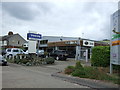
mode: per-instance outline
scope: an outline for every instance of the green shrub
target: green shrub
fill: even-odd
[[[120,65],[114,65],[113,63],[113,69],[118,70],[120,70]]]
[[[55,59],[51,57],[47,57],[49,58],[45,58],[45,62],[48,64],[53,64],[55,61]]]
[[[20,59],[14,59],[14,63],[18,64],[20,61]]]
[[[27,61],[29,60],[24,59],[20,60],[20,63],[26,64],[26,63],[30,61]]]
[[[69,67],[65,68],[64,73],[67,74],[71,74],[74,70],[75,72],[75,67],[73,66],[67,66]]]
[[[84,67],[82,66],[80,61],[77,61],[75,67],[77,69]]]
[[[97,73],[98,70],[96,68],[87,66],[85,67],[84,68],[84,72],[85,70],[86,77],[88,77],[92,79],[97,78],[98,72]]]
[[[93,67],[87,66],[85,67],[84,68],[87,78],[88,77],[91,79],[104,80],[107,78],[105,77],[109,77],[108,76],[102,69],[102,68]]]
[[[104,72],[103,73],[102,69],[94,67],[86,66],[86,67],[79,69],[77,69],[73,72],[72,73],[73,76],[77,76],[81,78],[87,78],[99,80],[104,80],[113,81],[114,79],[114,82],[117,82],[117,79],[112,77],[108,75]]]
[[[96,46],[98,47],[94,47],[92,50],[91,64],[91,65],[96,66],[101,66],[99,67],[103,66],[101,67],[106,67],[110,65],[110,47],[108,46]]]
[[[14,63],[14,60],[12,59],[7,59],[7,62]]]
[[[81,78],[87,78],[86,72],[85,72],[84,68],[80,68],[82,69],[77,69],[73,72],[72,73],[73,76],[77,76]]]
[[[72,73],[73,76],[78,76],[82,78],[83,78],[87,77],[84,75],[86,75],[84,70],[83,66],[82,66],[80,61],[77,61],[75,67],[75,69]]]
[[[97,77],[98,73],[97,71],[99,71],[95,68],[86,66],[87,67],[83,67],[75,70],[72,74],[73,76],[77,76],[83,78],[89,78],[93,79]]]

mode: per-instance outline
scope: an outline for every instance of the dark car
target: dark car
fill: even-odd
[[[68,54],[68,58],[75,58],[76,52],[74,51],[68,51],[67,54]]]
[[[0,51],[2,55],[2,56],[6,54],[6,50],[5,49]]]
[[[0,57],[0,64],[2,64],[2,66],[7,66],[7,61],[1,54]]]
[[[66,60],[68,56],[68,55],[65,50],[55,50],[51,52],[50,55],[52,57],[56,59],[57,60]]]

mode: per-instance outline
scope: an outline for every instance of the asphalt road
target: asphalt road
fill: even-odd
[[[86,86],[84,86],[72,83],[65,81],[62,80],[51,76],[52,73],[55,73],[59,71],[64,70],[65,67],[69,65],[73,65],[76,63],[72,61],[57,61],[55,65],[50,65],[34,66],[24,66],[13,64],[9,64],[9,66],[6,66],[2,67],[2,88],[89,88]]]

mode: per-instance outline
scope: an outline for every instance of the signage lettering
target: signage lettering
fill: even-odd
[[[41,34],[29,33],[28,32],[27,37],[28,41],[30,39],[34,40],[38,40],[42,38],[42,35]]]
[[[112,40],[115,39],[116,39],[120,38],[120,34],[116,34],[112,36]]]
[[[113,41],[112,44],[112,46],[120,45],[120,40],[116,40],[118,41]]]

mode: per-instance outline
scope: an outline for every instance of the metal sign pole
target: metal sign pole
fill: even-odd
[[[86,58],[86,62],[88,62],[88,49],[86,49],[86,56],[85,54]]]
[[[38,48],[37,53],[37,57],[39,57],[38,51],[39,51],[40,44],[40,40],[38,40]]]
[[[114,73],[113,72],[111,60],[110,62],[110,74]]]

